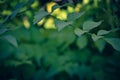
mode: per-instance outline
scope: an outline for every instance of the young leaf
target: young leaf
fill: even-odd
[[[67,19],[69,21],[73,21],[77,19],[82,16],[85,12],[79,13],[74,13],[76,12],[68,14]]]
[[[96,41],[100,39],[101,37],[102,39],[102,36],[98,36],[95,34],[90,35],[92,36],[93,41]]]
[[[67,26],[73,23],[71,20],[71,22],[67,22],[59,20],[56,19],[55,21],[55,25],[58,29],[58,31],[60,31]]]
[[[49,13],[44,10],[43,10],[41,11],[40,11],[35,15],[34,20],[34,24],[38,23],[42,18],[50,14],[51,13]]]
[[[18,45],[15,37],[14,37],[10,35],[5,35],[7,36],[3,36],[3,40],[4,39],[14,46],[17,47]]]
[[[85,21],[83,24],[83,30],[89,31],[99,26],[102,22],[102,21],[97,22],[91,21]]]
[[[105,38],[106,43],[107,41],[111,46],[112,44],[112,46],[115,50],[120,51],[120,39],[118,38]]]
[[[74,31],[75,34],[80,37],[81,36],[88,31],[84,31],[78,28],[77,27]]]
[[[98,35],[104,35],[110,33],[110,31],[103,30],[99,30],[97,34]]]

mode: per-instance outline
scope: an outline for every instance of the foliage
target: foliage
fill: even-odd
[[[47,11],[44,2],[47,0],[29,0],[25,1],[25,0],[16,1],[12,0],[6,0],[4,1],[0,1],[0,5],[1,4],[6,6],[0,6],[1,7],[0,11],[3,12],[10,9],[11,14],[5,13],[0,13],[0,57],[0,80],[119,80],[120,68],[120,33],[120,28],[119,30],[120,25],[119,4],[118,6],[119,1],[115,0],[108,0],[104,1],[100,0],[99,1],[95,0],[65,0],[61,2],[58,1],[52,8],[51,6],[51,12]],[[54,24],[56,28],[49,29],[45,29],[44,25],[51,16],[54,20]],[[62,11],[66,12],[67,18],[64,19],[57,17],[61,15],[53,14],[53,13],[58,12]],[[29,29],[22,23],[24,22],[30,25]],[[71,12],[67,11],[68,5],[72,10]],[[43,20],[43,21],[39,27],[38,23]],[[76,13],[76,5],[78,9]]]

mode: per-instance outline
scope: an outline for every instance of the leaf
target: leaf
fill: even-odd
[[[103,30],[99,30],[97,34],[98,35],[105,35],[111,32],[109,31]]]
[[[52,7],[52,13],[55,9],[64,7],[69,6],[73,6],[73,5],[69,3],[65,3],[67,4],[59,5],[57,4]]]
[[[85,12],[80,13],[76,13],[75,12],[68,14],[67,19],[69,21],[73,21],[77,19],[82,16]]]
[[[99,26],[102,22],[102,21],[97,22],[91,21],[85,21],[83,24],[83,30],[89,31]]]
[[[10,35],[7,35],[2,37],[11,44],[16,47],[18,46],[16,39],[16,38]]]
[[[88,66],[87,66],[84,64],[82,64],[79,68],[77,73],[80,79],[81,80],[86,80],[84,79],[88,80],[92,80],[93,78],[93,74],[94,76],[92,69]]]
[[[16,16],[19,11],[25,4],[24,2],[22,3],[17,4],[17,6],[16,6],[14,11],[13,12],[10,17],[12,19]]]
[[[31,4],[35,1],[33,0],[28,0],[23,2],[22,2],[16,5],[15,9],[11,15],[10,14],[10,19],[13,19],[18,13],[22,7],[28,4],[30,5]]]
[[[101,36],[99,36],[95,34],[92,34],[92,37],[93,41],[97,41],[99,39],[103,37]]]
[[[96,47],[98,48],[99,52],[102,52],[105,47],[105,41],[101,39],[98,40],[94,42]]]
[[[35,15],[34,20],[34,24],[38,23],[42,18],[50,14],[51,13],[49,13],[44,10],[43,10],[41,11],[40,11]]]
[[[68,0],[69,3],[74,4],[73,0]]]
[[[67,26],[73,23],[74,22],[67,22],[56,19],[55,21],[55,25],[58,29],[58,31],[60,31]]]
[[[118,38],[104,38],[106,42],[108,42],[111,46],[112,44],[112,46],[115,50],[120,51],[120,39]]]
[[[82,36],[78,38],[77,41],[77,46],[81,49],[85,48],[87,46],[88,40],[86,36]]]
[[[62,7],[60,6],[56,4],[56,6],[55,4],[52,8],[52,12],[56,9]]]
[[[88,31],[84,31],[78,28],[77,27],[74,31],[75,34],[80,37],[81,36]]]
[[[4,29],[0,29],[0,35],[6,32],[7,30],[5,27]]]

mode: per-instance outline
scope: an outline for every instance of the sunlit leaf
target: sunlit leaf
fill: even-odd
[[[97,22],[91,21],[85,21],[83,24],[83,30],[89,31],[99,26],[102,22],[102,21]]]
[[[60,31],[67,26],[73,23],[74,22],[66,22],[61,20],[57,20],[56,18],[55,22],[55,26],[59,29],[57,30]]]
[[[81,36],[88,31],[84,31],[78,28],[77,27],[74,31],[75,34],[80,37]]]
[[[105,38],[106,43],[107,41],[111,46],[112,44],[112,46],[115,50],[120,51],[120,39],[118,38]]]
[[[77,19],[82,16],[85,12],[79,13],[74,12],[69,14],[68,13],[67,20],[69,21],[73,21]]]
[[[111,32],[109,31],[103,30],[99,30],[97,34],[98,35],[105,35]]]
[[[50,14],[51,13],[49,13],[44,10],[40,11],[34,16],[34,24],[38,23],[38,22],[46,16]]]
[[[90,35],[92,36],[93,41],[97,41],[98,39],[102,38],[102,36],[98,36],[95,34]]]
[[[16,47],[18,46],[16,39],[16,38],[10,35],[7,35],[2,37],[11,44]]]

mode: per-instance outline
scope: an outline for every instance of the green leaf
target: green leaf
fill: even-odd
[[[63,5],[59,5],[57,4],[52,7],[52,11],[56,10],[55,9],[64,7],[69,6],[74,6],[72,4],[68,3],[67,3]]]
[[[8,29],[4,28],[5,29],[0,29],[0,35],[6,32]]]
[[[60,31],[67,26],[73,23],[71,20],[71,22],[67,22],[56,19],[55,21],[55,25],[58,29],[58,31]]]
[[[98,40],[94,42],[96,47],[98,48],[99,52],[102,52],[105,47],[105,41],[101,39]]]
[[[10,35],[5,35],[7,36],[3,36],[3,40],[4,39],[14,46],[17,47],[18,45],[15,37],[14,37]]]
[[[75,12],[68,14],[67,19],[69,21],[73,21],[77,19],[82,16],[85,12],[80,13],[76,13]]]
[[[98,35],[105,35],[111,32],[109,31],[103,30],[99,30],[97,34]]]
[[[56,4],[56,6],[55,4],[52,8],[52,12],[56,9],[62,7],[60,6]]]
[[[22,3],[17,4],[17,6],[16,6],[14,11],[13,12],[10,17],[12,19],[16,16],[19,11],[25,4],[24,2]]]
[[[83,24],[83,30],[89,31],[99,26],[102,22],[102,21],[97,22],[91,21],[85,21]]]
[[[92,36],[93,41],[96,41],[100,39],[101,38],[103,37],[101,36],[99,36],[95,34],[90,35]]]
[[[35,15],[34,20],[34,24],[38,23],[42,18],[50,14],[51,13],[49,13],[44,10],[43,10],[41,11],[40,11]]]
[[[75,34],[80,37],[81,36],[88,31],[84,31],[78,28],[77,27],[74,31]]]
[[[87,66],[84,64],[82,64],[79,68],[77,73],[80,78],[80,80],[84,80],[86,77],[86,80],[92,80],[93,78],[93,73],[92,69],[88,66]]]
[[[77,40],[77,46],[81,49],[85,48],[87,45],[88,41],[87,37],[83,35],[84,36],[79,37]]]
[[[104,38],[106,42],[108,42],[111,46],[112,44],[112,46],[115,50],[120,51],[120,39],[118,38]]]
[[[19,13],[20,9],[24,7],[25,5],[29,4],[29,5],[33,3],[35,1],[33,0],[28,0],[17,4],[14,11],[13,12],[10,16],[10,19],[12,19]]]

